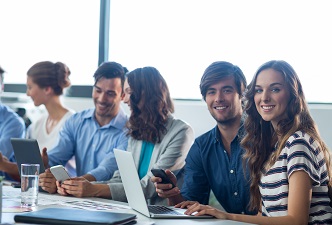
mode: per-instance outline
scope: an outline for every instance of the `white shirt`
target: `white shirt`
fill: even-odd
[[[48,117],[47,113],[43,115],[35,122],[34,122],[28,127],[27,134],[26,138],[31,139],[36,139],[38,142],[41,153],[44,147],[46,147],[49,152],[57,143],[59,137],[59,133],[66,120],[72,115],[75,113],[72,111],[68,111],[61,119],[52,130],[49,134],[46,129],[46,125]],[[68,172],[72,177],[76,176],[76,166],[75,159],[74,157],[66,163],[66,168]]]

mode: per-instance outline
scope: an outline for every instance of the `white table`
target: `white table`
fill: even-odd
[[[69,197],[61,196],[57,194],[51,194],[40,192],[38,198],[39,204],[35,210],[39,210],[44,208],[57,207],[81,207],[84,209],[93,209],[93,207],[97,207],[102,208],[107,211],[137,214],[137,225],[148,225],[152,224],[161,225],[177,224],[186,225],[192,224],[223,225],[245,225],[249,223],[245,223],[227,220],[211,219],[152,219],[145,216],[137,212],[132,209],[125,203],[99,198],[81,198]],[[14,223],[14,216],[21,212],[17,212],[20,208],[20,188],[13,188],[10,186],[3,186],[2,211],[2,223]],[[91,207],[88,205],[90,204],[94,205]],[[113,208],[111,209],[105,209],[107,208]]]

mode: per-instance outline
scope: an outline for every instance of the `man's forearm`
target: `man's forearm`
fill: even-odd
[[[94,184],[95,188],[94,186],[95,192],[95,197],[107,198],[111,198],[112,197],[109,185],[105,184]]]
[[[93,175],[89,174],[86,174],[81,177],[83,177],[89,181],[91,182],[92,181],[96,181],[96,179]]]
[[[18,168],[17,164],[9,161],[2,161],[1,165],[0,166],[0,170],[6,173],[10,176],[15,180],[19,181],[20,179],[19,171]]]

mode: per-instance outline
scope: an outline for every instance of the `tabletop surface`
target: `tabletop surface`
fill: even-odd
[[[101,198],[79,198],[73,197],[63,196],[56,194],[51,194],[40,192],[38,196],[38,206],[32,210],[39,210],[44,208],[55,207],[61,207],[78,208],[88,210],[92,210],[128,213],[137,214],[137,225],[151,225],[149,224],[163,225],[170,224],[170,220],[174,224],[179,224],[183,225],[192,224],[203,224],[212,225],[216,224],[221,225],[244,225],[249,223],[245,223],[233,221],[216,219],[152,219],[145,216],[135,211],[129,207],[127,203],[119,202]],[[15,224],[14,217],[17,214],[25,211],[20,206],[20,188],[13,188],[13,187],[4,185],[2,188],[2,223]]]

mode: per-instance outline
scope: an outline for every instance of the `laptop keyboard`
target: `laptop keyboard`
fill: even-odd
[[[148,208],[150,212],[150,213],[157,214],[171,214],[180,215],[182,214],[176,211],[171,209],[164,206],[154,205],[149,205]]]

